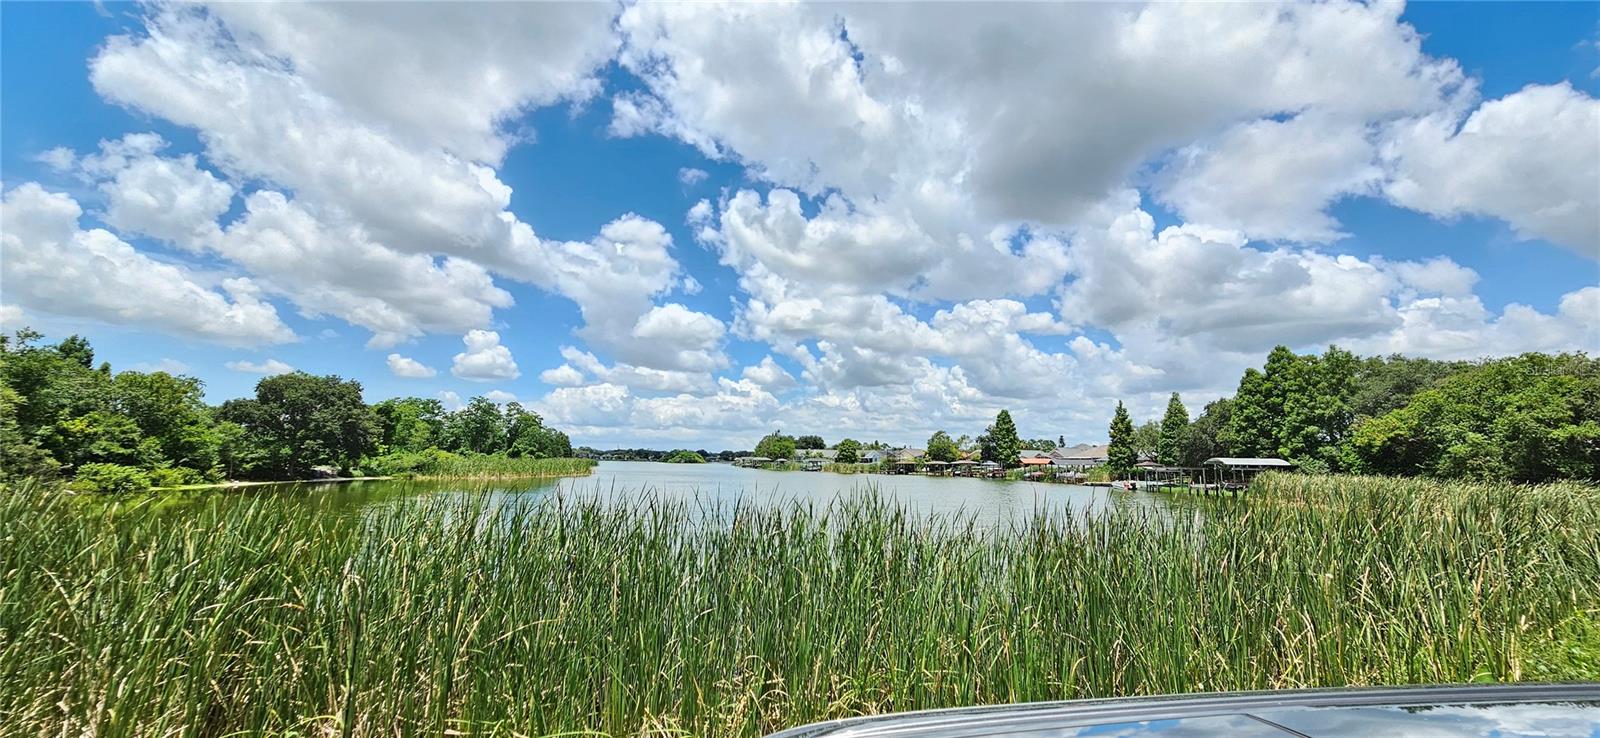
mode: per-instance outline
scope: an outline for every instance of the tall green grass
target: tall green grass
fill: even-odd
[[[504,479],[588,475],[597,463],[594,459],[513,457],[497,454],[454,453],[437,449],[428,449],[420,452],[400,452],[362,460],[362,472],[374,475],[424,479]]]
[[[1521,678],[1522,644],[1600,603],[1600,496],[1586,487],[1441,486],[1413,480],[1269,477],[1245,500],[1205,502],[1177,517],[1115,508],[1082,518],[1036,518],[988,531],[966,518],[924,518],[868,494],[821,509],[804,506],[712,510],[660,501],[613,504],[567,499],[520,505],[500,497],[416,497],[343,515],[306,515],[269,497],[162,511],[127,506],[88,509],[53,491],[26,485],[0,494],[0,719],[15,734],[212,736],[237,731],[391,735],[444,733],[541,735],[569,731],[748,735],[808,721],[873,712],[999,702],[1208,690]]]

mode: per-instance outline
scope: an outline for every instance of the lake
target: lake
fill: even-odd
[[[591,476],[575,478],[478,481],[417,481],[395,480],[321,484],[291,484],[246,488],[239,495],[280,495],[319,509],[357,509],[422,495],[472,494],[484,491],[509,501],[530,501],[555,495],[623,501],[652,498],[726,509],[735,504],[780,505],[798,502],[823,507],[840,496],[874,491],[922,514],[966,514],[985,525],[1025,518],[1037,510],[1058,514],[1093,513],[1113,509],[1143,509],[1163,513],[1185,504],[1169,495],[1060,484],[953,477],[762,470],[737,467],[727,464],[671,464],[651,462],[601,461]]]

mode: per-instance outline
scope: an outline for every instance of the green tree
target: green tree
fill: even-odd
[[[1452,375],[1416,395],[1404,407],[1359,423],[1349,442],[1351,460],[1359,471],[1393,474],[1422,474],[1446,478],[1507,479],[1520,482],[1600,478],[1600,362],[1580,354],[1525,354],[1518,357],[1496,360]]]
[[[56,345],[55,351],[65,361],[85,369],[91,369],[94,365],[94,352],[87,339],[75,334],[69,336]]]
[[[1353,417],[1350,409],[1357,363],[1354,355],[1337,347],[1331,347],[1321,356],[1300,356],[1287,367],[1283,383],[1283,413],[1278,435],[1277,455],[1300,464],[1304,468],[1316,467],[1334,469],[1339,467],[1338,450],[1346,439]]]
[[[1279,433],[1283,425],[1283,387],[1286,375],[1297,357],[1284,346],[1278,346],[1270,353],[1264,370],[1246,369],[1235,394],[1231,418],[1224,435],[1224,442],[1233,454],[1242,457],[1277,456]]]
[[[927,459],[948,462],[955,461],[958,457],[958,448],[954,440],[944,430],[934,432],[927,442],[925,454]]]
[[[34,477],[48,480],[55,477],[60,465],[46,450],[33,443],[22,431],[17,421],[17,409],[22,401],[20,394],[0,382],[0,481]],[[0,354],[1,362],[4,354]]]
[[[216,431],[220,441],[219,460],[224,476],[229,479],[278,479],[289,478],[287,469],[283,468],[283,453],[278,447],[277,438],[266,431],[275,421],[255,398],[239,398],[229,400],[213,410]]]
[[[802,450],[819,450],[827,448],[824,441],[819,435],[801,435],[796,440],[796,448]]]
[[[154,468],[162,463],[162,456],[159,444],[153,439],[146,437],[132,419],[118,413],[97,410],[77,417],[65,419],[57,424],[52,435],[52,445],[59,450],[59,460],[73,469],[88,464],[105,464],[146,469]]]
[[[1231,417],[1232,400],[1224,397],[1206,405],[1199,417],[1189,424],[1184,440],[1183,465],[1193,467],[1201,466],[1207,459],[1233,455],[1224,443],[1224,431]]]
[[[61,424],[97,412],[112,411],[110,376],[90,368],[94,354],[85,341],[75,336],[53,346],[37,345],[43,335],[24,327],[10,337],[0,338],[0,382],[16,393],[16,401],[10,405],[11,415],[7,422],[12,425],[20,443],[43,451],[60,464],[72,465],[71,459],[95,455],[70,444],[90,441],[99,434],[82,432],[90,429],[82,423],[72,429],[61,428]]]
[[[1188,412],[1177,392],[1173,392],[1170,397],[1166,411],[1161,422],[1157,458],[1162,465],[1173,466],[1184,465],[1186,458],[1186,446],[1190,423]]]
[[[845,438],[838,443],[836,447],[836,455],[835,460],[839,463],[853,464],[860,462],[860,458],[861,444],[853,439]]]
[[[1020,464],[1020,442],[1013,419],[1007,410],[1000,410],[992,424],[988,426],[979,441],[983,459],[987,461],[992,461],[1006,467],[1014,467]]]
[[[774,431],[761,439],[756,446],[754,451],[755,455],[775,459],[788,459],[794,456],[796,449],[796,443],[793,437],[785,435],[778,431]]]
[[[676,450],[665,458],[665,463],[676,463],[699,464],[706,463],[705,457],[701,454],[694,451],[684,450]]]
[[[112,407],[117,412],[130,419],[142,433],[155,443],[164,464],[207,472],[218,464],[220,440],[214,429],[211,412],[204,402],[203,384],[199,379],[160,372],[146,373],[125,371],[114,375],[111,386]]]
[[[440,445],[443,439],[446,412],[440,400],[414,397],[386,399],[373,406],[380,430],[380,441],[383,452],[405,451],[416,452]]]
[[[542,418],[536,413],[526,410],[518,402],[512,402],[505,407],[505,422],[507,430],[508,455],[513,457],[554,458],[572,456],[571,442],[564,433],[544,425]]]
[[[488,454],[500,453],[506,449],[507,431],[505,421],[497,404],[479,395],[473,398],[461,409],[449,415],[445,423],[449,450]]]
[[[257,383],[255,400],[224,403],[220,413],[221,418],[242,426],[245,437],[239,445],[256,460],[251,464],[256,474],[266,473],[276,478],[299,478],[309,475],[314,466],[332,466],[346,472],[359,459],[377,448],[378,424],[373,412],[362,400],[360,383],[333,375],[315,376],[302,371],[265,378]]]
[[[1123,403],[1119,401],[1109,427],[1108,466],[1114,475],[1120,477],[1125,476],[1136,466],[1138,454],[1135,444],[1135,430],[1130,416]]]
[[[1350,413],[1356,417],[1375,417],[1403,407],[1418,393],[1435,385],[1443,379],[1470,368],[1470,363],[1458,361],[1446,362],[1424,359],[1414,359],[1394,354],[1387,357],[1370,357],[1359,361],[1353,378],[1354,388],[1349,403]]]
[[[1158,456],[1161,437],[1161,424],[1156,421],[1148,421],[1135,427],[1133,438],[1133,445],[1137,461],[1154,459]]]

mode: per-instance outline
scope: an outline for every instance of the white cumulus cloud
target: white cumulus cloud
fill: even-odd
[[[295,371],[295,367],[277,359],[269,358],[260,362],[241,360],[230,361],[225,363],[226,368],[238,372],[260,374],[269,376],[290,373]]]
[[[78,224],[83,209],[69,195],[49,192],[31,181],[6,191],[0,213],[5,226],[0,242],[5,270],[5,298],[31,310],[100,321],[108,324],[146,328],[233,345],[257,345],[295,341],[295,334],[279,318],[274,306],[262,299],[259,285],[246,278],[207,279],[193,270],[149,257],[107,230],[96,228],[83,231]]]
[[[490,381],[515,379],[521,375],[509,349],[501,344],[499,333],[475,328],[462,338],[467,350],[454,356],[451,371],[454,376],[473,381]]]
[[[399,377],[408,378],[430,378],[436,376],[437,371],[416,360],[397,353],[390,353],[386,359],[387,365],[392,374]]]

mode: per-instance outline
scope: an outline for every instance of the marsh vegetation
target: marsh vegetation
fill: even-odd
[[[142,502],[92,503],[27,483],[0,496],[0,567],[9,573],[0,597],[0,712],[19,733],[219,735],[235,731],[340,731],[351,735],[686,731],[698,735],[746,735],[822,718],[949,705],[1228,689],[1550,678],[1600,671],[1560,638],[1588,638],[1575,622],[1600,604],[1600,492],[1577,484],[1529,487],[1347,477],[1272,476],[1243,499],[1205,503],[1178,517],[1119,507],[1079,517],[1043,513],[987,530],[961,515],[918,515],[869,492],[827,505],[744,506],[712,510],[665,500],[603,501],[553,497],[519,504],[491,496],[415,496],[347,515],[310,515],[269,495],[159,511]]]

